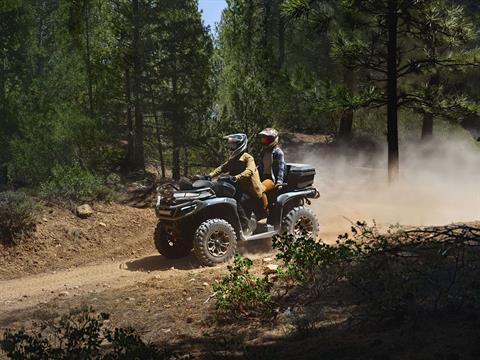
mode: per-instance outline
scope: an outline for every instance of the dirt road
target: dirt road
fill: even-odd
[[[71,269],[24,277],[0,282],[0,303],[4,312],[27,308],[49,301],[57,297],[74,297],[89,293],[93,294],[108,289],[126,287],[140,281],[144,281],[154,277],[159,278],[166,277],[173,273],[170,269],[189,270],[198,268],[198,264],[193,257],[188,257],[182,260],[171,261],[159,255],[153,254],[142,258],[119,262],[108,262],[98,265],[84,266]]]
[[[153,278],[161,280],[169,278],[171,280],[187,272],[199,273],[207,269],[201,267],[193,255],[179,260],[169,260],[157,253],[125,261],[111,261],[96,265],[82,266],[60,271],[55,271],[8,280],[0,281],[0,304],[3,312],[7,312],[29,308],[39,304],[46,303],[56,298],[68,298],[89,295],[112,289],[125,288],[139,282],[144,282]],[[253,259],[265,256],[271,250],[268,243],[258,244],[255,248],[249,247],[244,247],[239,250]],[[224,272],[226,266],[218,266],[207,270],[220,273]]]

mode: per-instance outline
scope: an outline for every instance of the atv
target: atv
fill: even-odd
[[[158,220],[154,235],[155,246],[162,255],[173,260],[187,256],[192,250],[202,265],[211,266],[228,261],[235,255],[238,241],[250,241],[270,238],[278,234],[298,234],[306,231],[308,236],[317,238],[319,230],[319,223],[315,214],[306,204],[311,205],[310,199],[320,197],[319,192],[313,186],[315,170],[312,166],[301,164],[287,164],[285,182],[282,187],[268,193],[269,200],[268,215],[266,219],[257,221],[255,213],[251,214],[250,225],[253,235],[247,236],[243,233],[237,210],[237,204],[234,198],[236,187],[229,176],[221,176],[215,182],[205,178],[177,185],[170,183],[165,184],[158,188],[158,195],[155,209]]]

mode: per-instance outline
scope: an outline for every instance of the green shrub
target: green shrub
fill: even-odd
[[[315,296],[319,296],[324,291],[336,284],[338,280],[344,277],[345,271],[345,267],[357,252],[354,242],[349,240],[332,245],[317,241],[306,236],[285,235],[283,236],[276,236],[273,240],[273,247],[279,251],[276,258],[283,261],[283,266],[279,269],[279,273],[284,281],[290,281],[305,286],[312,291]]]
[[[250,272],[253,262],[247,258],[236,254],[233,265],[228,266],[229,274],[224,277],[220,283],[212,285],[215,293],[216,305],[217,312],[220,316],[245,317],[253,315],[258,315],[267,317],[273,315],[273,301],[271,291],[272,285],[267,276],[260,278],[254,275]]]
[[[84,201],[101,200],[110,201],[115,198],[115,192],[105,185],[104,180],[100,177],[79,167],[67,167],[55,166],[52,171],[52,175],[49,181],[41,184],[40,189],[40,195],[50,201],[61,201],[65,200],[78,201]]]
[[[64,316],[58,321],[51,323],[34,324],[32,331],[28,332],[21,330],[16,332],[7,329],[0,341],[0,349],[11,359],[83,359],[102,359],[106,360],[133,359],[143,360],[158,359],[176,359],[181,358],[178,354],[143,341],[133,328],[116,328],[112,330],[105,325],[110,315],[103,313],[97,314],[91,309],[73,310],[70,314]],[[181,356],[182,359],[189,359],[190,357]]]
[[[16,243],[26,235],[35,229],[40,206],[36,201],[25,194],[26,193],[7,191],[0,193],[0,241],[7,245]]]

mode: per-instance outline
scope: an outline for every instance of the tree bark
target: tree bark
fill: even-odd
[[[188,155],[188,151],[186,147],[183,148],[184,152],[184,176],[187,177],[188,177],[189,172]]]
[[[90,1],[88,0],[85,3],[85,10],[84,14],[85,18],[85,31],[86,53],[87,80],[88,88],[89,114],[92,119],[94,115],[93,92],[93,86],[91,66],[91,60],[90,37],[90,20],[89,22],[90,14]]]
[[[269,26],[270,20],[271,6],[270,1],[272,0],[264,0],[264,37],[263,42],[264,50],[267,54],[269,41],[270,34],[270,30]]]
[[[279,50],[278,65],[279,69],[281,69],[285,61],[285,23],[283,18],[281,14],[279,15],[278,34],[278,52]]]
[[[340,142],[348,142],[352,139],[353,120],[354,114],[353,110],[345,110],[342,114],[340,121],[339,129],[338,134],[338,138]],[[344,68],[344,83],[350,94],[353,95],[354,89],[354,75],[353,71]]]
[[[433,137],[433,124],[434,118],[433,114],[429,112],[425,112],[423,115],[422,131],[421,136],[421,140],[422,142],[426,142],[432,139]],[[439,70],[435,70],[435,73],[430,76],[429,82],[429,86],[436,87],[439,85],[440,81],[440,75],[438,71]]]
[[[172,80],[172,97],[174,104],[173,108],[176,110],[172,114],[172,152],[172,175],[175,180],[178,180],[180,177],[180,143],[179,139],[181,126],[179,126],[181,121],[183,123],[183,118],[180,112],[176,103],[177,99],[177,78],[176,69],[174,69]]]
[[[144,147],[143,115],[141,87],[142,65],[142,56],[140,48],[140,12],[138,0],[133,0],[132,3],[133,27],[133,51],[134,83],[133,90],[134,94],[135,132],[135,146],[134,153],[135,155],[133,164],[135,170],[144,170],[145,166]]]
[[[172,155],[172,177],[177,181],[180,177],[180,153],[178,144],[175,140],[173,144]]]
[[[134,140],[135,139],[134,134],[132,114],[131,88],[130,76],[129,65],[130,64],[126,63],[125,76],[125,95],[127,107],[126,106],[127,114],[127,154],[126,159],[128,168],[132,168],[135,156],[134,151],[135,147]]]
[[[150,86],[150,93],[152,109],[151,110],[154,116],[154,117],[156,132],[157,148],[159,156],[160,165],[161,173],[161,177],[165,179],[166,173],[166,172],[163,153],[163,147],[161,139],[162,137],[161,135],[160,120],[157,113],[155,98],[152,86]]]
[[[397,83],[397,37],[398,15],[397,10],[398,4],[398,0],[388,0],[387,28],[388,32],[387,57],[387,131],[388,153],[388,175],[389,183],[395,182],[398,178],[399,172],[399,156],[398,133],[398,122],[397,115],[398,106]]]

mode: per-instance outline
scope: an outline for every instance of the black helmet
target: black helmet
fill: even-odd
[[[248,142],[248,138],[246,134],[240,133],[236,133],[238,134],[231,134],[224,137],[224,138],[228,140],[229,147],[231,151],[230,158],[231,159],[235,158],[241,155],[246,151]]]

